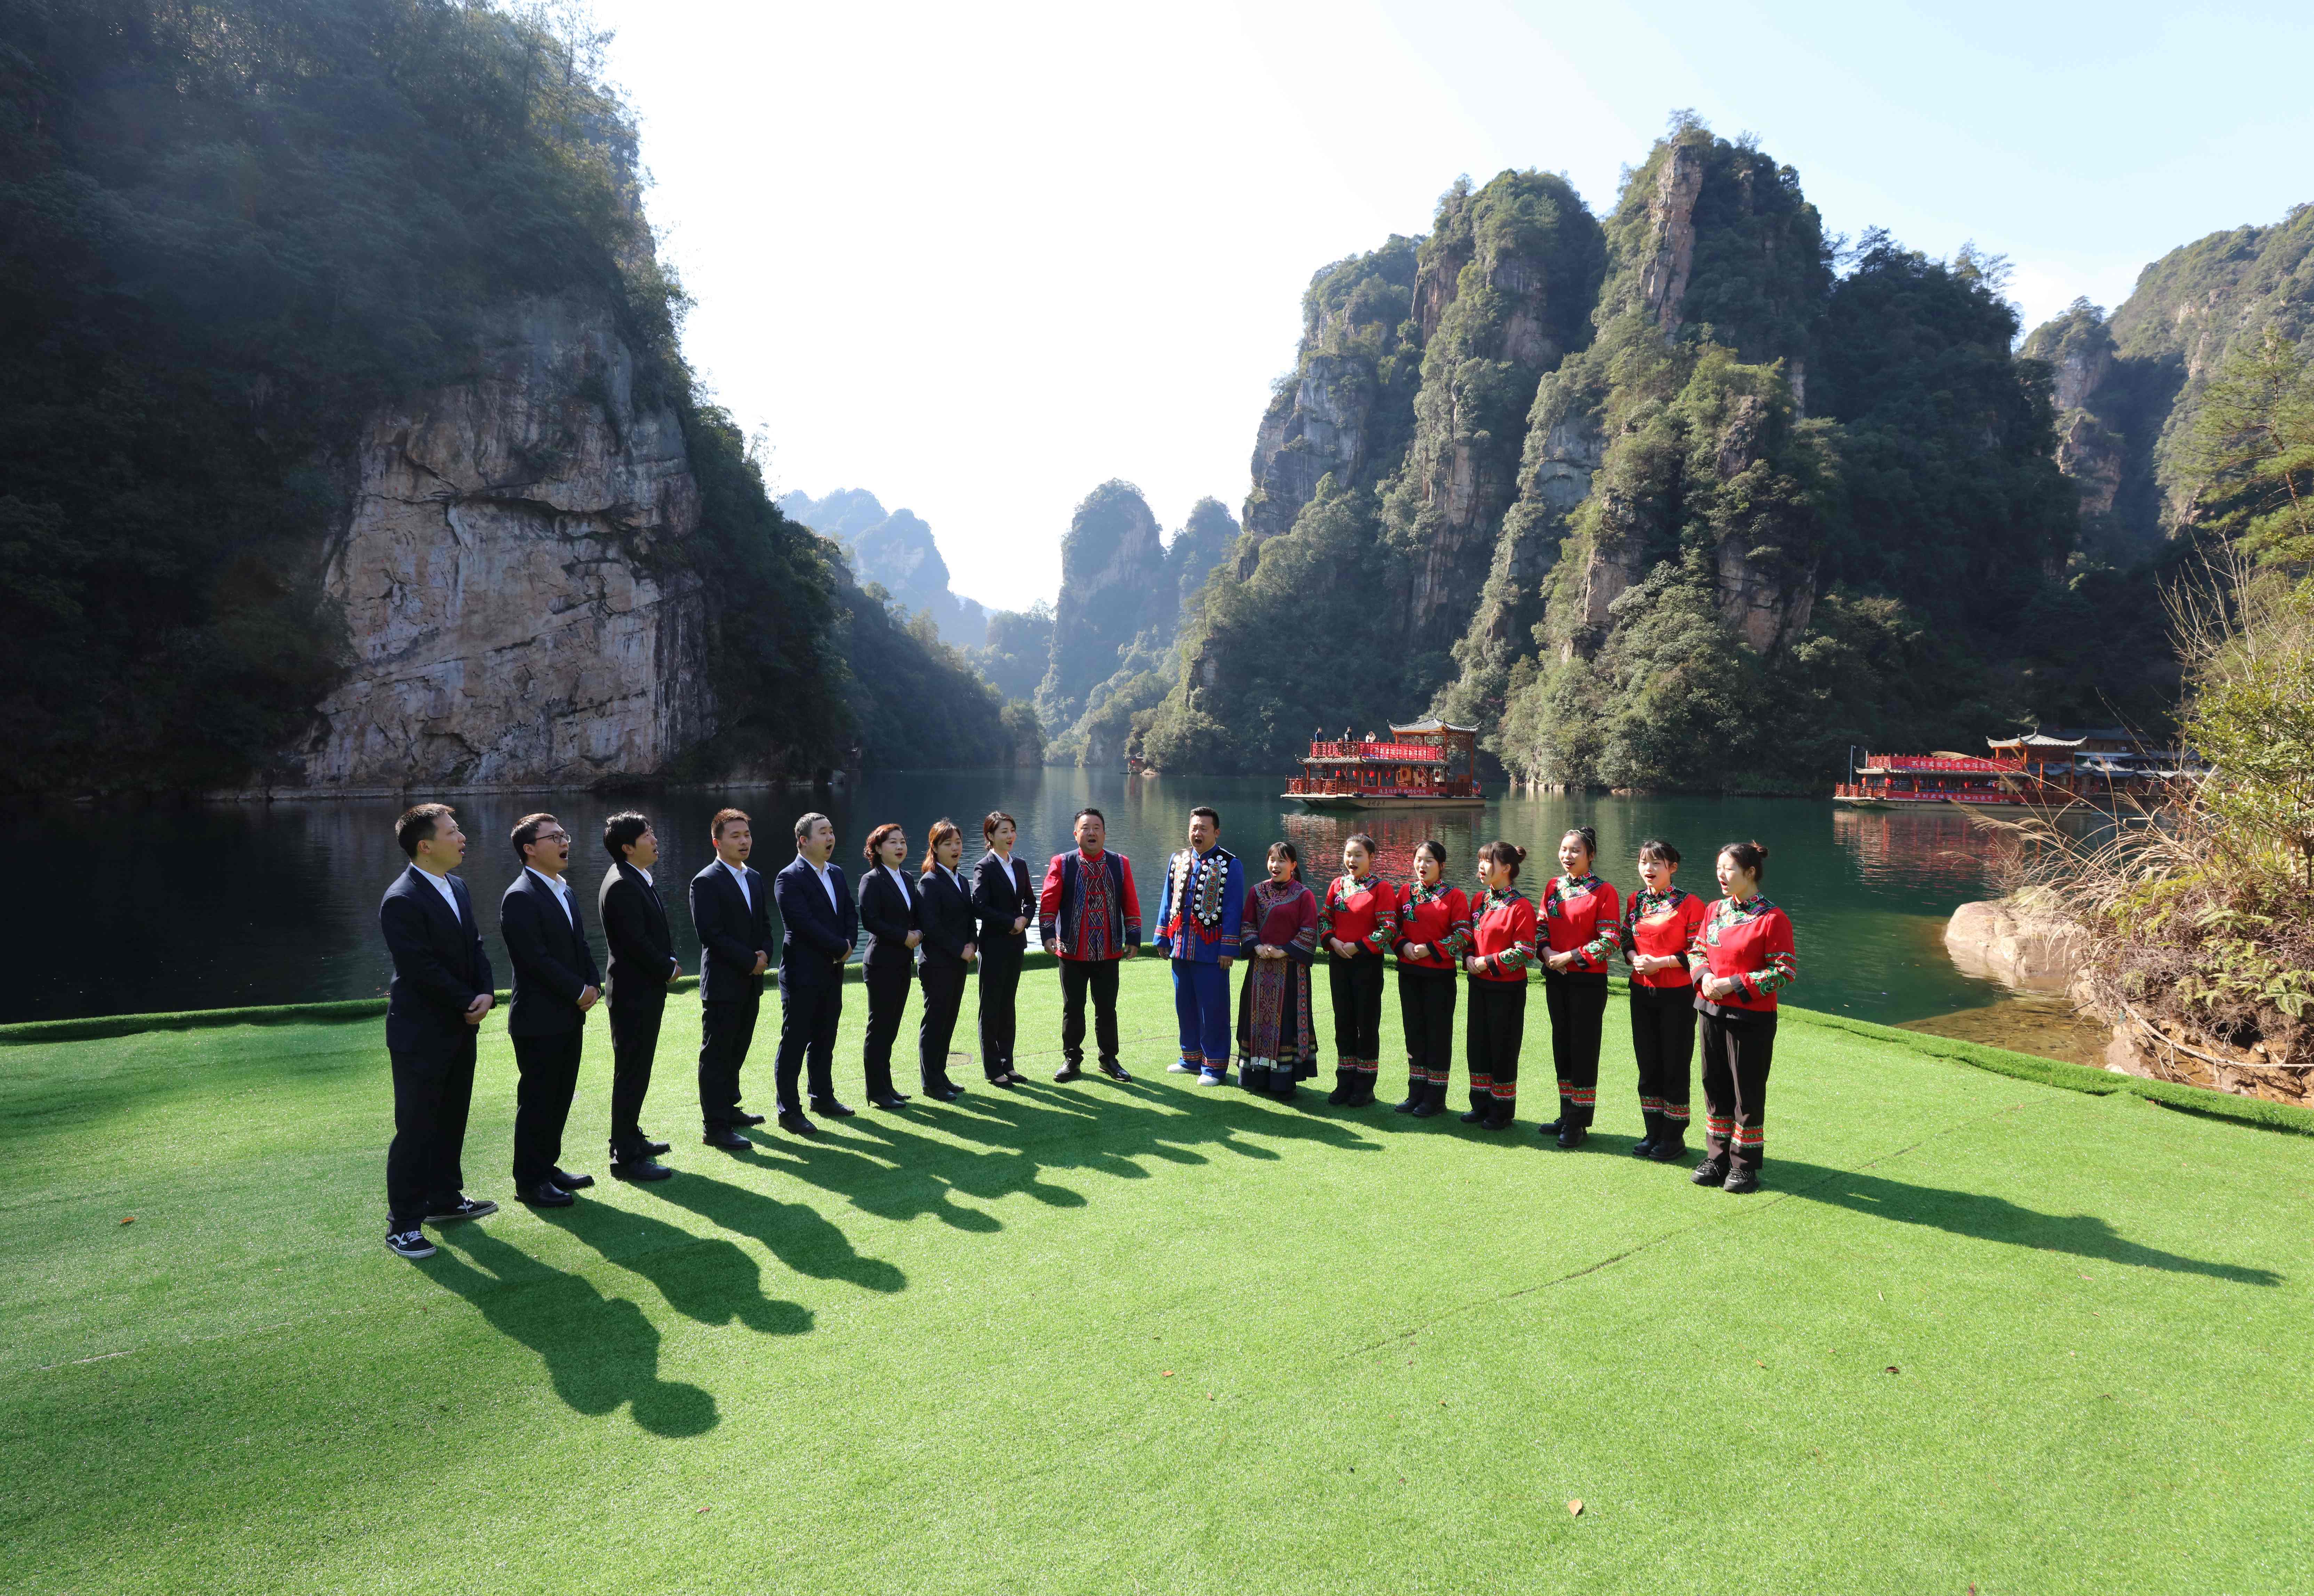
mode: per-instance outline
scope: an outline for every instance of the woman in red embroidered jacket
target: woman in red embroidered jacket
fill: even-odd
[[[1343,873],[1329,885],[1321,905],[1318,928],[1320,947],[1329,955],[1329,985],[1338,1059],[1338,1082],[1328,1101],[1340,1106],[1363,1107],[1372,1103],[1379,1060],[1379,1033],[1384,969],[1383,953],[1395,929],[1397,897],[1393,887],[1373,873],[1374,839],[1361,833],[1347,839],[1342,851]]]
[[[1717,860],[1717,877],[1727,895],[1712,905],[1690,951],[1700,979],[1694,1006],[1701,1015],[1702,1083],[1707,1107],[1706,1159],[1691,1177],[1698,1185],[1721,1185],[1731,1194],[1755,1191],[1763,1155],[1764,1098],[1777,1022],[1777,992],[1797,975],[1794,942],[1789,918],[1759,891],[1769,850],[1754,841],[1725,845]]]
[[[1461,1119],[1493,1130],[1512,1124],[1527,996],[1527,970],[1534,957],[1537,921],[1533,904],[1516,890],[1515,882],[1527,850],[1497,839],[1479,850],[1478,875],[1485,890],[1474,907],[1471,950],[1462,961],[1471,979],[1465,1037],[1471,1107]]]
[[[1290,1101],[1298,1081],[1316,1074],[1316,1041],[1312,1018],[1311,969],[1318,942],[1318,907],[1313,895],[1299,878],[1298,854],[1290,842],[1280,841],[1268,849],[1267,878],[1248,890],[1241,922],[1241,977],[1237,1027],[1241,1085]]]
[[[1397,983],[1409,1066],[1409,1091],[1395,1111],[1428,1118],[1443,1112],[1451,1071],[1451,1040],[1457,995],[1455,974],[1471,937],[1471,914],[1466,894],[1443,881],[1447,852],[1442,842],[1429,838],[1418,846],[1415,858],[1416,877],[1400,897],[1392,947],[1398,957]]]
[[[1541,936],[1539,944],[1559,1101],[1559,1118],[1538,1128],[1565,1151],[1582,1146],[1594,1118],[1607,979],[1607,960],[1620,944],[1621,902],[1615,888],[1594,873],[1596,834],[1588,825],[1567,831],[1558,849],[1563,872],[1545,887],[1540,916]]]
[[[1673,884],[1682,856],[1669,842],[1652,838],[1639,845],[1637,866],[1643,883],[1627,902],[1621,926],[1621,950],[1630,969],[1630,1018],[1646,1136],[1631,1149],[1632,1155],[1668,1162],[1684,1156],[1697,1018],[1687,955],[1708,914],[1707,902]]]

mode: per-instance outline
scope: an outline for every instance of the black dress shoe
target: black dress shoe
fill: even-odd
[[[746,1151],[754,1145],[735,1129],[728,1125],[711,1125],[704,1128],[702,1141],[705,1145],[735,1151]]]
[[[1101,1073],[1115,1081],[1121,1083],[1132,1083],[1133,1078],[1117,1061],[1105,1060],[1099,1064]]]
[[[1082,1073],[1081,1067],[1074,1063],[1064,1063],[1051,1078],[1056,1082],[1066,1082],[1080,1079]]]
[[[649,1155],[655,1157],[671,1152],[671,1143],[652,1140],[644,1142]]]
[[[549,1181],[517,1189],[518,1200],[531,1206],[556,1208],[573,1205],[576,1198],[552,1182]]]
[[[808,1106],[810,1112],[826,1117],[846,1117],[854,1115],[857,1111],[832,1098],[811,1100]]]
[[[759,1125],[766,1123],[766,1115],[748,1112],[742,1109],[734,1109],[730,1116],[733,1122],[740,1125],[750,1126]]]
[[[893,1093],[880,1096],[873,1096],[869,1099],[873,1107],[887,1110],[896,1110],[904,1107],[910,1099],[904,1095]]]
[[[1562,1150],[1575,1150],[1583,1146],[1587,1138],[1587,1127],[1568,1125],[1561,1129],[1556,1139],[1556,1145]]]
[[[595,1178],[590,1175],[571,1173],[557,1166],[554,1169],[553,1177],[554,1184],[567,1192],[584,1189],[595,1185]]]
[[[792,1133],[806,1136],[812,1136],[819,1133],[817,1126],[800,1112],[782,1111],[777,1115],[777,1123],[780,1128]]]
[[[964,1095],[963,1089],[951,1083],[943,1084],[924,1089],[926,1095],[942,1102],[952,1102]]]
[[[620,1179],[629,1181],[657,1181],[670,1178],[676,1171],[647,1156],[624,1162],[614,1162],[611,1167],[612,1175]]]

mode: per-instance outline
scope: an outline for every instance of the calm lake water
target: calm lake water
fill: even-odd
[[[1482,810],[1320,816],[1276,798],[1284,780],[1143,777],[1052,769],[871,774],[847,796],[767,789],[656,794],[633,805],[652,815],[664,853],[657,871],[686,972],[697,969],[684,885],[711,857],[708,817],[726,802],[751,812],[758,867],[768,875],[791,859],[791,822],[808,808],[829,812],[839,832],[838,860],[857,875],[866,833],[888,819],[905,826],[916,858],[932,821],[947,815],[962,825],[975,860],[981,816],[1002,807],[1020,820],[1022,854],[1038,864],[1066,845],[1072,814],[1085,804],[1106,810],[1111,845],[1131,858],[1145,915],[1153,919],[1163,858],[1180,844],[1190,807],[1206,802],[1223,812],[1224,843],[1256,860],[1279,835],[1294,841],[1314,883],[1332,873],[1343,837],[1362,829],[1377,836],[1384,874],[1404,879],[1417,842],[1435,835],[1448,845],[1451,878],[1468,884],[1477,846],[1498,835],[1530,847],[1529,885],[1550,871],[1559,834],[1576,823],[1598,828],[1603,874],[1628,892],[1638,842],[1661,834],[1687,855],[1682,885],[1713,897],[1712,857],[1720,842],[1756,837],[1773,850],[1765,888],[1794,918],[1802,974],[1792,1001],[1890,1024],[1997,1006],[2005,994],[1954,970],[1940,943],[1945,921],[1957,903],[1986,895],[1985,843],[1957,811],[1850,813],[1821,800],[1557,796],[1501,798]],[[20,921],[0,1021],[341,999],[382,994],[391,973],[375,921],[378,896],[403,862],[391,831],[402,803],[378,800],[137,810],[40,809],[18,816],[30,830],[18,868],[41,912],[37,934]],[[469,846],[463,872],[488,925],[517,867],[506,839],[517,817],[542,807],[558,814],[575,837],[571,869],[590,913],[602,870],[601,821],[628,802],[573,792],[455,799]],[[502,984],[510,970],[494,933],[488,939]]]

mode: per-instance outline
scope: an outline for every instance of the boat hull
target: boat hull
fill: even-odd
[[[1312,809],[1324,811],[1379,810],[1418,808],[1482,808],[1488,800],[1482,797],[1393,797],[1344,794],[1318,795],[1287,792],[1280,795],[1283,799],[1300,803]]]

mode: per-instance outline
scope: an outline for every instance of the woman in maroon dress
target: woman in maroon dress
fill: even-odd
[[[1317,947],[1319,910],[1314,895],[1298,878],[1298,856],[1291,842],[1278,842],[1268,850],[1268,878],[1249,889],[1242,921],[1238,1036],[1241,1084],[1248,1089],[1291,1100],[1298,1080],[1315,1075],[1316,1045],[1312,1018],[1311,968]]]

